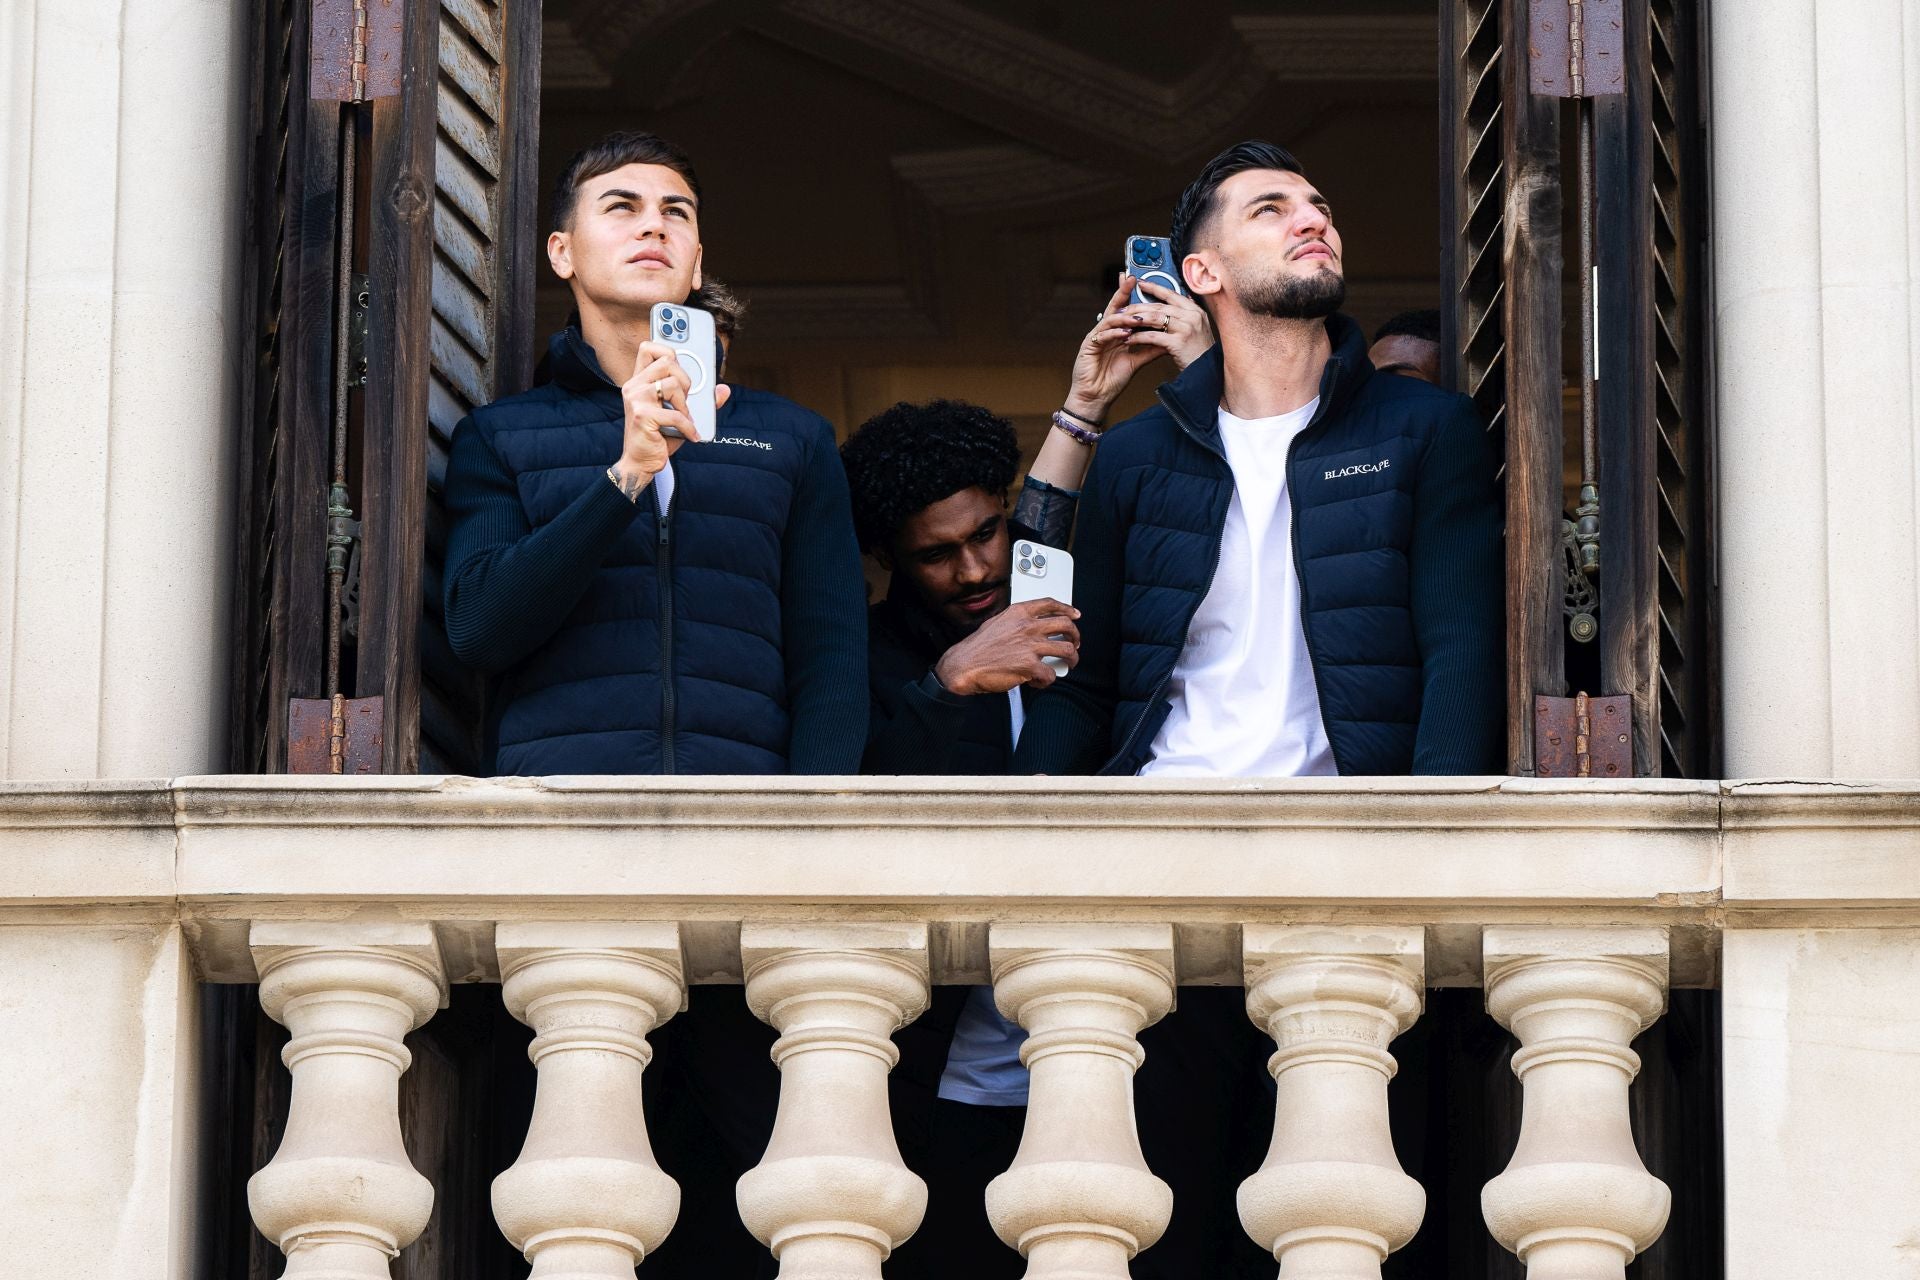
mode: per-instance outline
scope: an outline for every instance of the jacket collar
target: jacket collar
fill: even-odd
[[[1218,427],[1218,413],[1224,390],[1224,363],[1218,342],[1177,377],[1159,388],[1159,398],[1183,429],[1216,454],[1223,453]],[[1342,313],[1335,313],[1326,319],[1332,351],[1323,372],[1319,392],[1320,404],[1309,430],[1344,407],[1372,374],[1365,336],[1357,323]]]
[[[570,324],[550,337],[548,345],[548,362],[553,379],[568,390],[585,395],[610,391],[617,395],[620,389],[603,370],[593,349],[585,340],[577,323]]]

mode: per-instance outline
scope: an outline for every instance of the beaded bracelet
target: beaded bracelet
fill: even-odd
[[[1057,410],[1052,415],[1052,424],[1077,442],[1089,446],[1097,445],[1100,439],[1101,432],[1082,425],[1064,410]]]

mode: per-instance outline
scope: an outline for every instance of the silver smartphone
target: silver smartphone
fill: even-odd
[[[1128,238],[1125,244],[1123,261],[1128,274],[1138,281],[1148,281],[1185,297],[1187,292],[1173,259],[1172,247],[1169,238],[1135,235]],[[1156,301],[1136,286],[1131,293],[1131,302],[1135,304]]]
[[[1013,568],[1010,583],[1010,605],[1040,599],[1052,599],[1066,605],[1072,605],[1073,575],[1073,557],[1067,551],[1030,540],[1016,539],[1013,545]],[[1049,656],[1041,659],[1059,675],[1065,675],[1068,669],[1065,659]]]
[[[713,439],[715,420],[715,388],[717,381],[717,344],[713,317],[708,311],[682,304],[656,303],[651,310],[652,336],[674,349],[676,359],[689,377],[691,384],[687,398],[687,411],[701,442]],[[680,432],[668,426],[662,433],[681,437]]]

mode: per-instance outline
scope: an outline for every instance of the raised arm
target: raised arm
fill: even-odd
[[[1095,772],[1108,752],[1118,687],[1119,629],[1124,561],[1120,535],[1121,521],[1112,478],[1105,474],[1104,463],[1097,460],[1090,472],[1075,545],[1075,604],[1079,608],[1080,662],[1069,674],[1033,698],[1014,760],[1014,773],[1085,774]]]
[[[1097,440],[1112,405],[1142,368],[1165,355],[1182,371],[1215,341],[1205,312],[1185,296],[1150,282],[1137,282],[1125,273],[1077,352],[1068,393],[1061,411],[1069,421],[1049,429],[1014,506],[1014,519],[1043,542],[1064,548],[1072,537],[1076,508]],[[1145,304],[1129,304],[1130,293],[1136,284],[1153,299]]]

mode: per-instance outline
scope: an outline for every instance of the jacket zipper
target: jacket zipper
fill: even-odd
[[[662,686],[661,760],[663,774],[676,773],[676,730],[675,677],[673,655],[673,596],[671,538],[671,517],[675,502],[670,500],[666,510],[658,518],[658,552],[656,566],[659,588],[660,642],[660,667]]]
[[[1301,596],[1300,621],[1315,685],[1317,703],[1324,706],[1324,698],[1319,663],[1306,622],[1306,585],[1298,542],[1298,521],[1290,520],[1289,541]],[[1338,380],[1340,357],[1332,356],[1323,377],[1319,407],[1306,426],[1290,441],[1286,460],[1287,482],[1291,486],[1293,454],[1300,441],[1322,422],[1330,406],[1327,387]],[[1193,440],[1228,464],[1231,484],[1231,465],[1223,451],[1210,443],[1172,397],[1165,394],[1164,387],[1159,397],[1174,419]],[[1214,537],[1212,563],[1199,598],[1202,602],[1211,589],[1223,551],[1224,518]],[[1144,710],[1128,739],[1101,770],[1103,774],[1132,750],[1147,717]],[[1326,728],[1322,710],[1322,726],[1337,773],[1344,774],[1338,750]],[[1146,704],[1149,709],[1159,701],[1171,679],[1170,669],[1154,689]],[[1186,625],[1191,627],[1191,614]]]
[[[1173,673],[1171,667],[1151,692],[1136,723],[1119,749],[1102,767],[1098,774],[1105,775],[1115,765],[1123,761],[1134,748],[1152,709],[1161,699]],[[1231,465],[1221,449],[1216,448],[1205,439],[1184,412],[1162,388],[1159,397],[1175,420],[1194,441],[1216,455],[1228,468],[1229,485],[1232,485]],[[1203,602],[1213,583],[1223,553],[1224,533],[1224,515],[1212,539],[1212,557],[1205,583],[1198,599]],[[1192,617],[1190,613],[1186,626],[1190,630]]]

